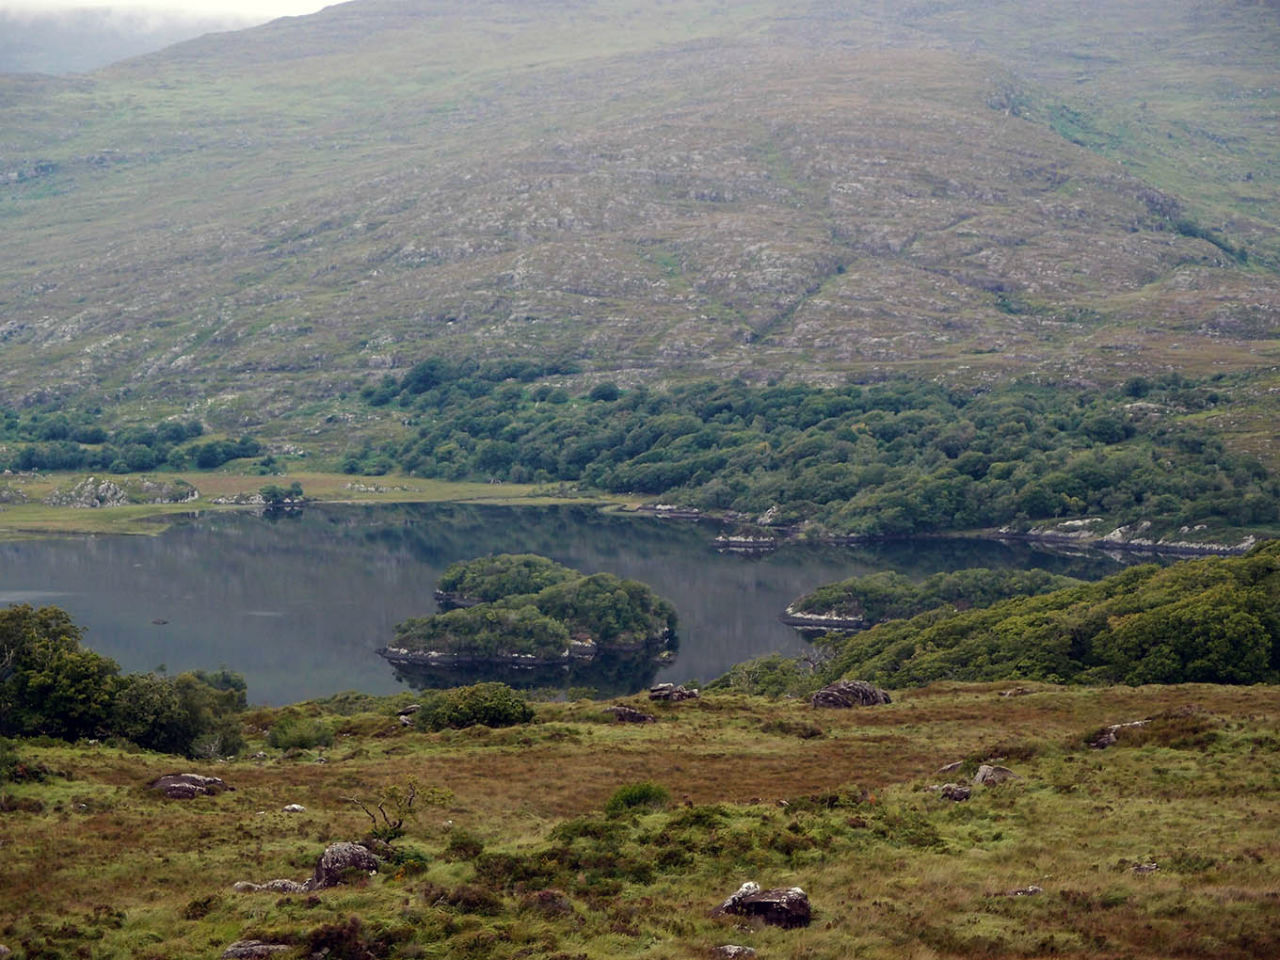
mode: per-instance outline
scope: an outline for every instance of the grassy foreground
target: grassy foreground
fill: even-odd
[[[28,957],[217,957],[231,941],[254,937],[291,945],[285,956],[376,957],[707,958],[720,943],[750,944],[762,958],[935,957],[1259,957],[1280,955],[1280,807],[1280,689],[1266,687],[1015,688],[1008,684],[935,686],[899,692],[890,706],[817,712],[804,703],[724,695],[667,706],[627,700],[660,716],[655,725],[615,725],[598,703],[539,704],[532,724],[427,733],[401,726],[394,713],[411,695],[379,700],[348,695],[291,709],[326,718],[338,736],[329,750],[280,752],[262,739],[280,714],[266,710],[247,714],[253,759],[206,765],[99,744],[17,744],[24,764],[49,768],[45,780],[5,786],[0,829],[0,943]],[[235,881],[306,877],[327,842],[363,837],[371,822],[350,797],[372,804],[416,781],[420,798],[400,840],[401,864],[315,894],[234,893]],[[710,918],[707,912],[749,878],[767,887],[800,885],[813,899],[814,923],[789,932]],[[165,800],[145,789],[147,781],[180,768],[221,776],[236,790],[190,801]],[[926,787],[959,778],[990,758],[1002,758],[1020,779],[974,790],[968,802],[945,801]],[[670,790],[670,805],[603,813],[618,786],[650,780]],[[1084,746],[1100,726],[1157,716],[1101,752]],[[936,774],[940,764],[965,759],[963,773]],[[1043,892],[1008,896],[1033,884]]]
[[[26,502],[0,503],[0,540],[76,534],[156,534],[166,529],[165,517],[197,511],[245,508],[233,500],[255,496],[264,485],[300,482],[308,499],[323,502],[379,502],[388,503],[443,502],[554,504],[571,498],[565,485],[457,482],[396,476],[365,477],[338,473],[290,471],[286,476],[247,475],[229,472],[174,474],[190,481],[200,492],[200,498],[188,503],[134,504],[90,509],[47,505],[41,501],[56,490],[70,488],[87,475],[83,474],[55,473],[7,478],[8,486],[24,495]],[[593,494],[592,501],[622,502],[622,498]],[[111,475],[101,475],[98,480],[119,480]]]

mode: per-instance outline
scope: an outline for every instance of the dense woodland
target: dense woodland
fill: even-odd
[[[412,432],[403,441],[365,446],[345,459],[348,472],[379,472],[398,467],[419,475],[457,480],[570,481],[605,490],[659,496],[702,508],[739,512],[783,525],[812,521],[828,532],[861,535],[902,535],[1101,515],[1120,524],[1148,518],[1163,530],[1204,522],[1230,526],[1267,525],[1279,519],[1280,487],[1256,458],[1227,451],[1221,442],[1187,415],[1214,409],[1223,385],[1170,375],[1158,380],[1134,378],[1118,391],[1019,385],[972,391],[910,380],[830,389],[801,385],[754,387],[738,382],[685,384],[664,391],[599,384],[582,398],[533,380],[555,372],[538,364],[454,362],[434,358],[364,391],[370,405],[399,407]]]
[[[921,685],[940,680],[978,681],[1016,679],[1096,684],[1197,683],[1251,684],[1280,682],[1280,542],[1271,541],[1238,558],[1202,558],[1167,566],[1139,565],[1094,583],[1082,584],[1041,595],[1004,600],[982,609],[959,610],[947,605],[911,618],[891,621],[850,637],[829,638],[836,655],[825,671],[834,676],[853,676],[896,687]]]

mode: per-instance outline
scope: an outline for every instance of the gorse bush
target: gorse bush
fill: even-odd
[[[605,812],[613,817],[626,812],[645,808],[660,809],[666,806],[670,800],[670,794],[667,789],[651,781],[646,781],[619,787],[605,804]]]
[[[506,727],[528,722],[534,718],[534,711],[527,701],[509,686],[499,682],[485,682],[444,692],[425,702],[416,716],[415,724],[420,729],[435,731],[447,728],[459,729],[477,725],[492,727]]]
[[[308,749],[331,746],[334,740],[334,732],[332,726],[320,719],[303,717],[295,714],[287,714],[276,721],[268,733],[267,740],[270,746],[283,750],[298,749]]]

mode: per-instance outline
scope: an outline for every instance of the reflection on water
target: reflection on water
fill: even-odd
[[[375,651],[390,640],[397,621],[434,612],[433,592],[445,567],[454,561],[497,552],[534,552],[587,572],[605,571],[647,582],[678,609],[681,648],[674,665],[634,670],[617,663],[594,678],[567,676],[565,686],[591,686],[608,693],[640,689],[655,681],[709,680],[744,659],[776,651],[792,655],[807,648],[797,634],[776,620],[790,600],[824,583],[890,568],[914,577],[966,566],[1032,567],[1093,578],[1118,569],[1118,562],[1101,555],[1064,556],[1023,544],[955,540],[890,542],[847,547],[788,544],[763,557],[717,553],[712,526],[605,514],[588,507],[490,507],[461,504],[311,507],[301,514],[266,518],[248,513],[197,514],[155,537],[102,537],[0,543],[0,601],[61,605],[86,629],[86,643],[133,671],[164,665],[170,672],[224,666],[245,674],[253,702],[279,704],[351,689],[374,693],[395,692],[399,679]]]

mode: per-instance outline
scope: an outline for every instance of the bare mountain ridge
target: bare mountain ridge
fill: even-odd
[[[692,375],[793,376],[822,380],[906,370],[970,381],[1032,371],[1059,378],[1120,378],[1149,368],[1232,369],[1274,366],[1277,353],[1276,127],[1265,120],[1278,104],[1274,7],[1198,2],[1062,8],[1040,3],[939,3],[892,12],[882,3],[739,8],[706,3],[402,3],[359,0],[310,16],[197,40],[105,70],[80,83],[5,80],[0,95],[0,383],[7,403],[63,397],[120,404],[127,415],[193,412],[228,425],[268,423],[282,435],[322,429],[324,418],[357,407],[339,393],[432,354],[571,356],[593,377],[652,381]]]

